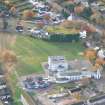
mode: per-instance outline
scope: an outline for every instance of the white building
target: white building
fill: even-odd
[[[73,19],[73,15],[71,13],[70,15],[67,19],[67,20],[72,21]]]
[[[96,70],[98,71],[92,73],[92,77],[95,79],[100,79],[101,77],[101,69]]]
[[[105,50],[101,49],[102,50],[99,50],[97,54],[99,58],[100,58],[104,59],[105,57]]]
[[[84,61],[80,61],[80,63],[79,65],[78,62],[73,62],[74,64],[71,63],[69,62],[69,63],[65,60],[66,59],[62,56],[52,56],[48,57],[48,73],[49,73],[48,77],[50,81],[50,78],[53,78],[52,82],[59,83],[67,83],[71,81],[75,81],[80,80],[85,78],[89,78],[100,79],[101,77],[101,72],[102,70],[101,71],[102,68],[99,69],[95,71],[89,70],[92,68],[87,64],[89,63],[84,63]],[[76,66],[75,64],[78,63],[78,67],[76,67],[78,69],[73,68],[73,65]],[[71,65],[71,69],[69,69],[69,68],[70,64],[68,63],[72,64]],[[87,69],[82,69],[83,67]],[[79,67],[80,65],[82,67]],[[86,66],[88,65],[89,67]]]
[[[100,70],[95,71],[97,72],[87,71],[75,71],[75,70],[71,72],[61,72],[56,74],[57,79],[58,78],[63,78],[71,80],[69,81],[74,81],[79,80],[85,78],[89,78],[100,79],[101,78],[101,74]]]
[[[81,31],[80,34],[80,38],[85,39],[87,37],[87,33],[84,29],[84,31]]]
[[[82,79],[82,74],[80,72],[76,72],[74,71],[72,72],[65,72],[57,73],[56,76],[58,78],[65,78],[70,80],[71,81],[79,80]]]
[[[65,57],[61,56],[49,56],[48,59],[48,69],[52,71],[63,71],[68,69],[68,64],[66,60],[65,61]]]

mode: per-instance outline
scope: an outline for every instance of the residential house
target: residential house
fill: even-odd
[[[71,96],[80,98],[81,88],[80,87],[76,87],[78,88],[68,89],[68,91]]]

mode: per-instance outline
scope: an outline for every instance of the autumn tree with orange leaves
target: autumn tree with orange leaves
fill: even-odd
[[[33,11],[29,10],[25,10],[23,13],[23,19],[31,19],[36,15]]]
[[[2,57],[3,61],[6,62],[16,62],[17,60],[16,55],[11,51],[6,50],[6,51],[3,52]]]
[[[101,67],[104,67],[105,63],[105,60],[101,58],[97,57],[97,52],[93,49],[87,49],[84,53],[85,58],[86,57],[87,60],[88,58],[89,62],[90,60],[93,65],[93,70],[96,70]]]
[[[43,22],[39,22],[36,24],[37,28],[42,29],[44,27],[44,23]]]
[[[74,11],[77,15],[78,14],[82,13],[85,7],[82,5],[78,5],[80,6],[76,6],[74,9]]]
[[[97,55],[97,52],[93,49],[87,49],[84,53],[84,55],[87,59],[91,61],[95,59],[96,59]]]
[[[49,21],[51,18],[49,14],[46,14],[42,17],[46,20]]]

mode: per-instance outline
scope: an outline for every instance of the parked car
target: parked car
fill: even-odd
[[[16,26],[16,31],[19,32],[23,32],[23,26]]]
[[[36,29],[32,29],[30,30],[31,34],[36,35],[41,34],[41,31]]]

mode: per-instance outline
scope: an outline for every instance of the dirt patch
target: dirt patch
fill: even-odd
[[[12,36],[8,35],[7,38],[7,43],[11,45],[14,45],[16,41],[16,36]]]
[[[14,45],[16,41],[16,35],[12,35],[8,33],[2,33],[1,31],[0,36],[0,59],[3,63],[6,70],[9,71],[13,70],[16,64],[16,57],[15,53],[11,50],[9,49],[11,45]]]

